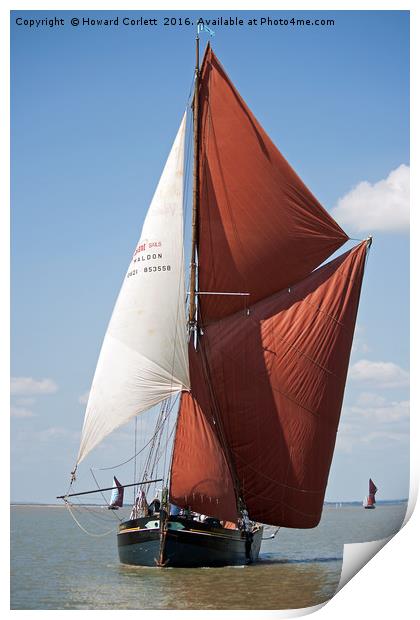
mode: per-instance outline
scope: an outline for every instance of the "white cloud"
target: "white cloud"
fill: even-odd
[[[22,398],[16,398],[14,402],[15,402],[16,405],[23,406],[33,405],[36,401],[36,399],[32,397],[26,397]]]
[[[410,405],[408,400],[387,402],[384,398],[378,397],[376,400],[372,399],[370,404],[364,399],[359,399],[357,406],[352,408],[353,413],[369,418],[379,423],[394,422],[406,420],[409,419]]]
[[[10,410],[10,413],[12,417],[21,418],[25,418],[34,417],[35,414],[32,411],[25,407],[17,406],[19,407],[13,406],[12,406]]]
[[[367,360],[360,360],[352,365],[349,370],[349,378],[353,381],[389,388],[405,387],[409,385],[409,373],[397,365],[391,362],[375,362]]]
[[[35,433],[36,438],[41,441],[47,441],[52,439],[61,438],[67,437],[73,439],[78,439],[81,434],[73,432],[65,428],[61,427],[50,427],[50,428],[39,431]]]
[[[392,419],[392,406],[389,411],[383,410],[374,413],[378,416],[373,425],[370,420],[356,419],[356,416],[350,421],[340,423],[336,444],[336,451],[343,452],[349,454],[362,445],[369,444],[373,442],[383,447],[390,441],[395,442],[407,442],[409,439],[409,428],[405,420]],[[407,411],[405,403],[395,403],[395,410],[401,409],[406,415]],[[384,425],[385,419],[379,420],[380,415],[388,418],[390,412],[391,416]],[[352,409],[351,413],[352,417],[357,415],[356,409]],[[363,416],[359,410],[359,417]]]
[[[68,447],[69,443],[77,446],[80,440],[80,432],[71,430],[60,426],[54,426],[38,430],[30,429],[27,425],[24,429],[19,425],[15,424],[15,431],[11,445],[12,449],[18,452],[27,452],[30,446],[36,447],[43,443],[54,442],[63,448]]]
[[[409,177],[410,167],[403,164],[390,172],[387,178],[374,183],[366,181],[361,182],[343,197],[339,199],[337,205],[332,211],[332,215],[344,228],[348,228],[350,232],[360,232],[365,231],[373,234],[377,231],[403,231],[409,229]]]
[[[377,447],[383,448],[391,442],[407,442],[409,438],[409,400],[395,401],[388,400],[383,396],[376,393],[365,392],[360,394],[354,404],[345,406],[342,413],[342,419],[340,423],[337,438],[337,450],[346,453],[351,453],[354,449],[374,442]]]
[[[365,327],[356,322],[354,337],[352,347],[352,353],[366,354],[371,352],[371,347],[367,344],[366,339],[366,332]]]
[[[347,422],[340,422],[339,428],[336,441],[336,451],[343,452],[348,454],[352,452],[354,446],[360,444],[360,431],[358,426],[354,424]]]
[[[386,399],[382,396],[375,393],[363,392],[358,396],[357,401],[357,405],[361,407],[380,407],[387,403]]]
[[[30,418],[37,415],[32,411],[32,407],[36,402],[35,396],[55,393],[59,389],[53,380],[49,378],[38,380],[31,377],[11,377],[11,388],[12,402],[10,410],[11,417],[18,418]]]
[[[363,443],[369,443],[380,440],[382,443],[391,441],[394,442],[398,442],[407,441],[409,437],[408,432],[399,432],[391,431],[385,430],[387,431],[375,431],[364,435],[361,439]]]
[[[48,378],[39,380],[37,380],[31,377],[11,377],[11,394],[14,395],[29,395],[27,396],[54,393],[58,390],[58,387],[54,381]]]
[[[78,401],[81,404],[87,404],[89,396],[90,391],[88,391],[83,394],[79,396]]]

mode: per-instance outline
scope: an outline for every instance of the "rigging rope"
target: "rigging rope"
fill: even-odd
[[[270,540],[275,538],[281,528],[279,527],[277,527],[274,533],[266,537],[262,537],[262,540]],[[271,527],[273,526],[269,526],[267,527]],[[263,526],[266,527],[268,526]]]
[[[70,504],[67,500],[64,500],[66,506],[69,511],[70,514],[80,529],[85,533],[90,536],[95,537],[103,537],[108,535],[114,532],[116,528],[113,528],[105,533],[97,534],[90,532],[84,528],[78,520],[73,513],[71,509]]]
[[[100,468],[90,468],[98,471],[105,471],[118,468],[130,462],[145,450],[150,444],[153,440],[155,436],[159,431],[161,429],[157,428],[154,434],[144,446],[135,454],[125,461],[120,463],[116,465]],[[172,411],[176,401],[175,399],[169,412],[168,413],[168,417]],[[163,425],[167,419],[165,418],[162,423]]]
[[[134,459],[134,481],[138,480],[137,479],[137,460],[136,456],[137,450],[137,416],[135,416],[134,423],[135,421],[134,438],[134,452],[135,456]],[[136,487],[133,487],[133,503],[135,503],[136,495]]]

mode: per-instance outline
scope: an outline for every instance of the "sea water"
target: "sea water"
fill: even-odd
[[[340,578],[344,543],[372,541],[390,536],[400,529],[406,510],[406,503],[377,505],[376,510],[365,510],[359,505],[325,505],[319,526],[311,530],[280,529],[274,540],[263,541],[259,563],[241,567],[180,569],[130,567],[119,564],[115,532],[120,518],[127,518],[127,510],[109,511],[99,508],[79,508],[74,515],[86,532],[82,530],[65,507],[27,506],[13,506],[11,510],[11,609],[286,609],[307,607],[323,602],[334,595]]]

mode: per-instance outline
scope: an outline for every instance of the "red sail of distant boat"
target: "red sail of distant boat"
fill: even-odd
[[[268,137],[230,81],[213,51],[208,48],[203,62],[200,89],[200,199],[198,256],[200,292],[249,292],[245,311],[243,296],[213,294],[198,296],[198,323],[201,333],[197,349],[190,342],[189,355],[191,390],[182,394],[172,462],[170,495],[174,504],[233,521],[242,505],[253,520],[279,526],[308,528],[316,526],[320,518],[339,420],[369,240],[313,271],[349,238],[311,194]]]
[[[372,479],[369,479],[369,494],[367,500],[367,505],[370,506],[374,506],[376,502],[375,495],[378,489],[377,488],[373,482]]]

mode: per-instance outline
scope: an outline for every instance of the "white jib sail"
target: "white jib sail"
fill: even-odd
[[[136,415],[189,386],[185,300],[183,241],[183,197],[184,151],[186,117],[185,113],[145,219],[141,235],[130,264],[112,315],[99,357],[87,405],[77,463],[81,461],[104,437]]]

